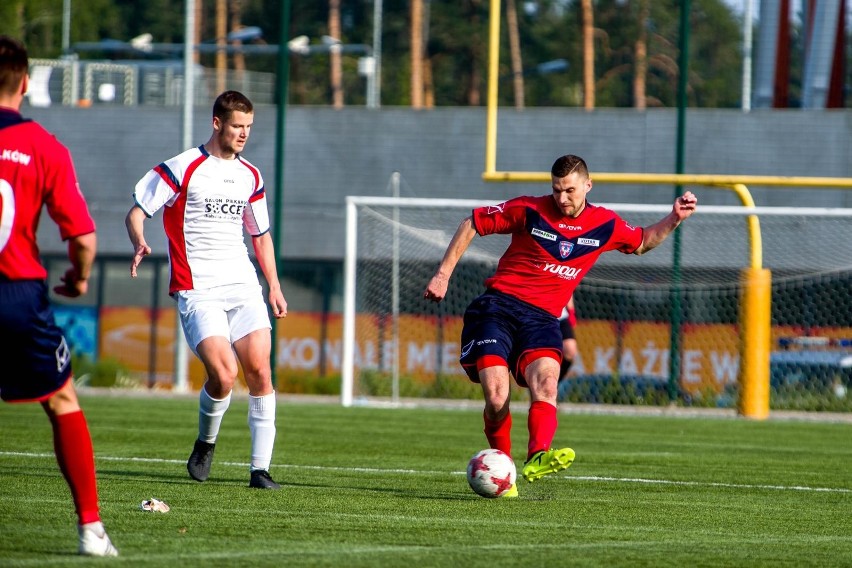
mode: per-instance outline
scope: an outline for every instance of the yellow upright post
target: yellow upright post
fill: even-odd
[[[771,338],[771,273],[768,269],[750,267],[742,270],[741,277],[742,288],[740,312],[743,341],[740,364],[738,412],[741,416],[759,420],[767,419],[769,412],[769,381]]]
[[[500,0],[491,0],[489,20],[489,49],[487,95],[487,113],[485,149],[485,170],[483,177],[490,173],[495,171],[496,165],[497,143],[497,118],[498,96],[500,19],[501,15]]]

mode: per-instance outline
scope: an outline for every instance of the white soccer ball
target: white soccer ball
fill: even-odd
[[[467,467],[467,481],[475,493],[486,498],[497,498],[509,491],[516,481],[517,472],[514,462],[510,456],[498,449],[485,449],[475,454],[470,460]]]

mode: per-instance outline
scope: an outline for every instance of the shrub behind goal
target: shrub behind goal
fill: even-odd
[[[662,246],[641,257],[613,252],[604,253],[576,291],[578,353],[570,379],[559,386],[561,401],[664,405],[674,399],[678,404],[728,407],[736,404],[742,340],[740,320],[743,269],[759,262],[772,273],[770,400],[772,408],[851,410],[852,332],[852,210],[702,206]],[[364,197],[348,197],[346,250],[342,404],[385,399],[398,403],[403,398],[482,398],[478,386],[469,383],[458,362],[461,319],[468,302],[484,291],[483,281],[495,271],[498,259],[508,245],[509,235],[476,236],[451,277],[447,296],[439,305],[424,299],[422,295],[460,221],[475,207],[497,203],[492,201]],[[671,205],[604,204],[635,226],[647,226],[671,211]],[[749,232],[749,215],[758,218],[759,232]]]

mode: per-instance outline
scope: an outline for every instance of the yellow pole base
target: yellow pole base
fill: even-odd
[[[769,415],[769,390],[771,335],[771,273],[768,269],[754,268],[745,268],[741,273],[742,291],[740,301],[740,318],[742,338],[739,377],[740,390],[737,410],[741,416],[758,420],[766,419]]]

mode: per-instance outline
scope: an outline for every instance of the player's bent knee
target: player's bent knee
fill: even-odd
[[[212,397],[214,393],[218,393],[227,395],[235,386],[237,374],[235,370],[233,373],[227,372],[223,373],[215,371],[211,372],[211,369],[208,369],[206,385],[205,388]]]
[[[42,401],[42,405],[45,411],[52,416],[56,416],[73,412],[80,410],[79,402],[73,384],[73,379],[70,375],[65,384],[48,398]]]
[[[542,388],[531,388],[531,400],[538,400],[548,402],[555,405],[557,398],[557,389],[546,386]]]

